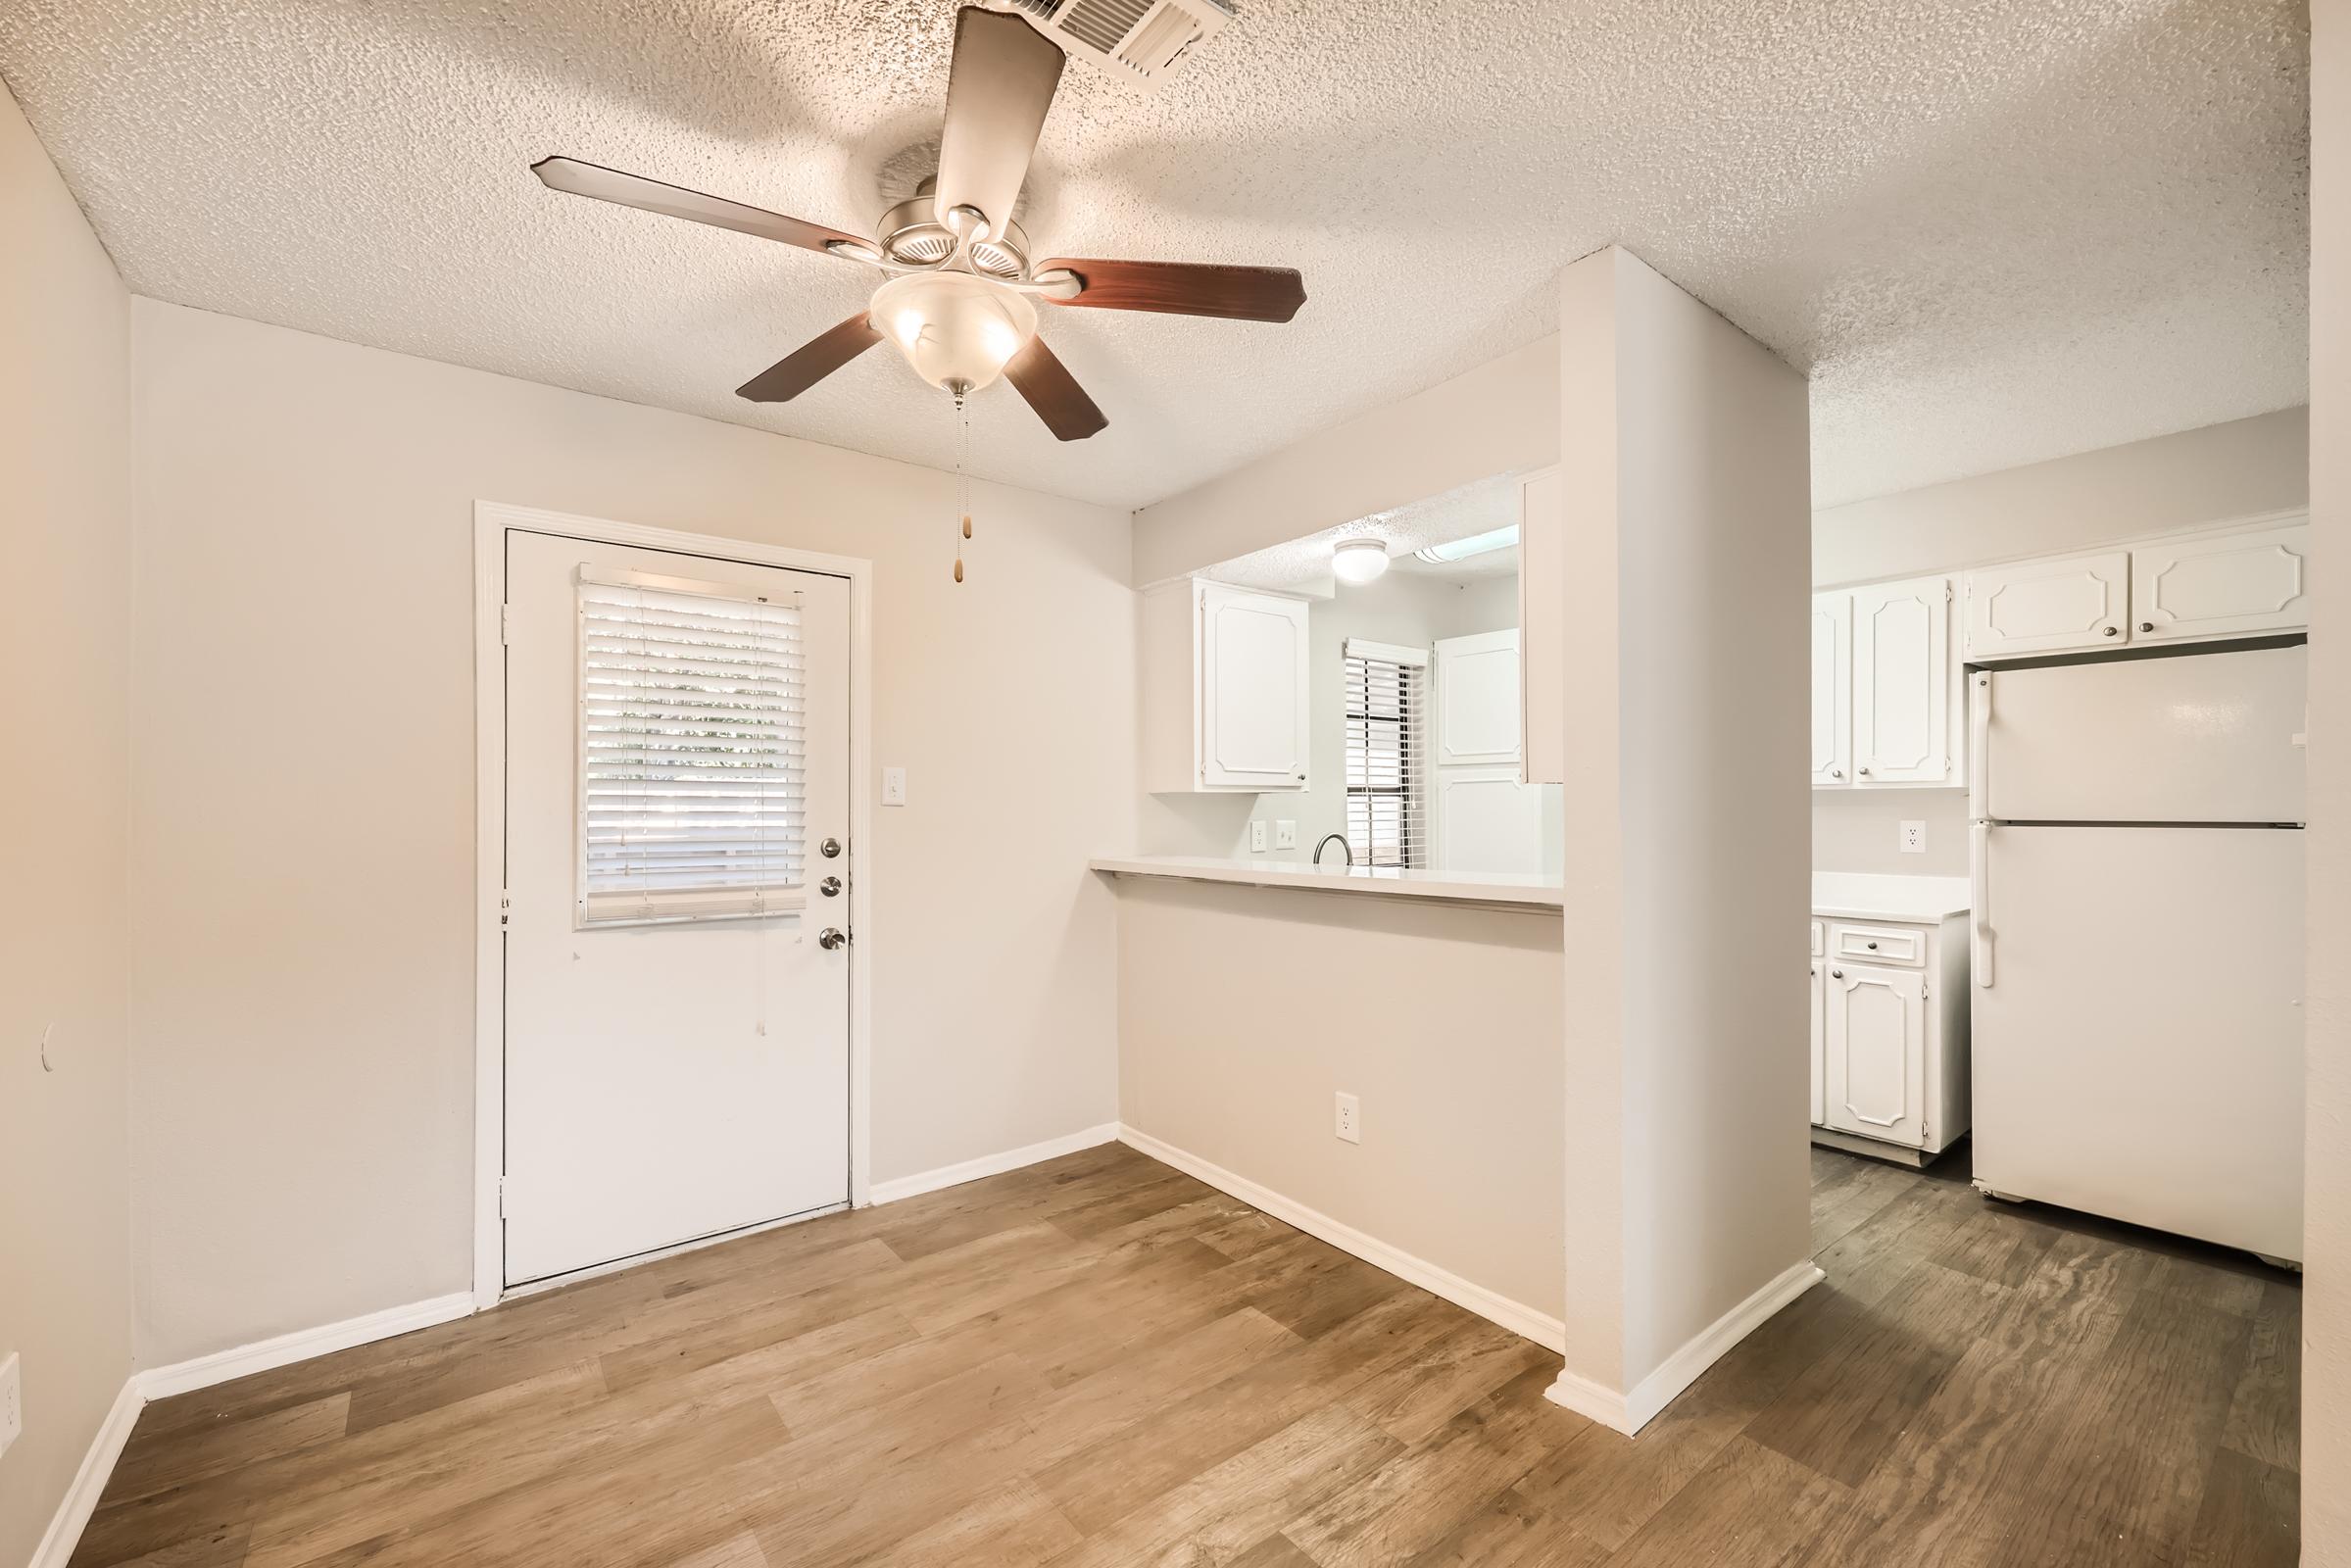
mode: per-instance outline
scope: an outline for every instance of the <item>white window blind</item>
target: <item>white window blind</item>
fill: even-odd
[[[1425,806],[1425,726],[1428,652],[1349,639],[1345,648],[1345,687],[1347,835],[1356,865],[1415,867],[1426,863]]]
[[[581,702],[579,921],[584,924],[749,917],[801,906],[807,802],[806,670],[798,596],[773,601],[722,585],[634,577],[598,580],[584,570],[579,587]]]

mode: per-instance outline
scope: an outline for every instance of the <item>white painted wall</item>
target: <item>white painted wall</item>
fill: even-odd
[[[129,300],[115,270],[6,88],[0,93],[0,530],[12,587],[0,624],[0,729],[9,739],[10,764],[0,770],[0,1355],[21,1354],[25,1432],[0,1460],[0,1563],[28,1561],[131,1368],[125,882],[130,557]]]
[[[1345,831],[1344,644],[1350,637],[1427,648],[1438,639],[1509,628],[1518,620],[1515,576],[1459,581],[1393,571],[1366,586],[1340,586],[1335,597],[1309,606],[1309,788],[1302,792],[1262,795],[1152,795],[1144,797],[1140,837],[1145,854],[1259,858],[1249,849],[1251,820],[1268,823],[1266,859],[1309,861],[1315,845],[1325,834]],[[1292,850],[1273,849],[1273,823],[1284,819],[1296,822],[1298,842]]]
[[[2293,409],[1824,510],[1814,514],[1814,582],[1823,585],[1948,572],[2002,559],[2082,550],[2298,507],[2308,502],[2309,410]],[[1814,866],[1827,871],[1965,875],[1965,791],[1876,791],[1845,789],[1814,793]],[[1905,815],[1929,822],[1929,851],[1924,857],[1899,854],[1894,825]]]
[[[1213,564],[1503,473],[1544,466],[1558,456],[1558,339],[1550,336],[1425,391],[1301,440],[1239,469],[1135,514],[1133,570],[1138,587],[1206,570]]]
[[[1560,1315],[1562,973],[1558,919],[1549,912],[1500,911],[1308,892],[1120,878],[1118,883],[1120,1117],[1131,1126],[1554,1320]],[[1363,1140],[1352,1146],[1334,1137],[1334,1095],[1344,1090],[1360,1097]]]
[[[2312,11],[2311,501],[2318,581],[2311,642],[2307,997],[2308,1036],[2302,1483],[2305,1568],[2345,1568],[2351,1561],[2351,0],[2315,0]]]
[[[1134,833],[1134,613],[1123,513],[981,485],[965,584],[951,583],[955,507],[946,473],[142,300],[135,308],[139,470],[133,847],[140,1348],[156,1363],[467,1288],[469,1272],[473,981],[472,503],[481,498],[875,559],[875,762],[909,768],[909,806],[876,811],[862,952],[874,965],[874,1172],[884,1181],[1098,1125],[1116,1115],[1111,895],[1083,864]]]
[[[1805,994],[1796,953],[1809,901],[1800,714],[1808,696],[1808,660],[1800,613],[1809,583],[1808,406],[1802,377],[1629,254],[1612,248],[1570,266],[1561,282],[1561,464],[1567,475],[1561,627],[1570,754],[1565,798],[1567,1376],[1607,1393],[1628,1394],[1722,1315],[1809,1256]]]

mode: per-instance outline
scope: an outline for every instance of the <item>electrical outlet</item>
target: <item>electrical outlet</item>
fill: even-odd
[[[1297,824],[1295,820],[1287,819],[1277,819],[1274,825],[1274,848],[1279,849],[1288,849],[1295,848],[1297,844]]]
[[[902,766],[886,766],[883,770],[881,805],[892,807],[904,807],[906,802],[906,769]]]
[[[1249,825],[1249,845],[1251,853],[1264,853],[1268,846],[1267,823],[1261,819],[1252,819]]]
[[[1352,1094],[1341,1092],[1336,1095],[1335,1109],[1335,1134],[1340,1140],[1354,1144],[1361,1143],[1359,1107],[1358,1098]]]
[[[23,1431],[23,1418],[19,1354],[12,1351],[0,1365],[0,1453],[4,1453]]]
[[[1899,847],[1901,852],[1907,854],[1923,854],[1926,850],[1926,835],[1927,825],[1924,820],[1906,819],[1899,822]]]

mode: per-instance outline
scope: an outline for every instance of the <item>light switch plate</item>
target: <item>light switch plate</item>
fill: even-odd
[[[1288,849],[1295,848],[1297,844],[1297,825],[1294,819],[1277,819],[1274,825],[1274,848],[1279,849]]]
[[[1907,854],[1923,854],[1926,850],[1926,835],[1927,825],[1924,820],[1906,819],[1899,822],[1899,847],[1901,852]]]
[[[882,792],[882,806],[903,807],[906,801],[906,769],[902,766],[887,766],[883,769]]]
[[[1250,849],[1252,853],[1263,853],[1268,846],[1267,823],[1261,819],[1251,819],[1249,833]]]
[[[1353,1145],[1361,1142],[1360,1116],[1358,1097],[1350,1093],[1341,1092],[1336,1095],[1335,1107],[1335,1136]]]
[[[0,1365],[0,1453],[4,1453],[22,1432],[23,1426],[20,1363],[20,1355],[12,1351]]]

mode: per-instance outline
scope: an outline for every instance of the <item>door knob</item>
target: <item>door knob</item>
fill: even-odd
[[[819,883],[819,892],[826,897],[837,897],[841,891],[842,885],[841,880],[836,876],[827,876]]]
[[[846,945],[849,939],[841,929],[828,927],[818,934],[819,946],[828,951],[836,950]]]

